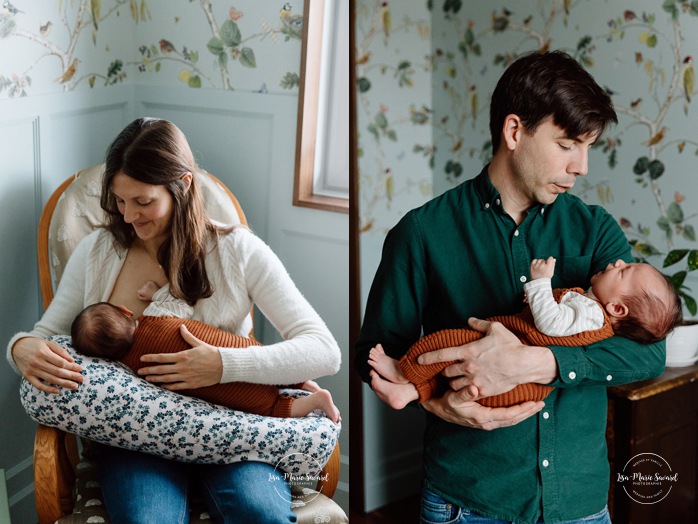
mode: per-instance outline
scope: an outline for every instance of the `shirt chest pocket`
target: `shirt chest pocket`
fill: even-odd
[[[589,282],[592,255],[586,255],[585,256],[567,257],[557,257],[554,276],[552,280],[553,288],[581,287],[585,288]]]

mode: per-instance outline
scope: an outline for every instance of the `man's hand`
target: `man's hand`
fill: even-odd
[[[512,426],[536,414],[545,406],[544,402],[528,402],[505,408],[491,408],[483,406],[471,400],[470,394],[457,391],[447,391],[442,398],[433,398],[422,403],[423,408],[442,419],[452,423],[467,427],[486,430],[491,430],[503,427]]]
[[[441,349],[420,355],[418,361],[421,365],[454,360],[458,361],[441,371],[444,376],[454,378],[450,382],[451,388],[457,391],[474,384],[482,397],[492,396],[506,392],[521,384],[531,382],[545,384],[552,382],[557,374],[557,364],[552,352],[547,348],[522,345],[518,338],[500,323],[472,318],[468,321],[471,328],[486,333],[483,338],[462,346]]]

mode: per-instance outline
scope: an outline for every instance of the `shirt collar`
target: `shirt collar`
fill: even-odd
[[[474,184],[475,190],[482,204],[482,209],[495,209],[501,213],[505,213],[501,201],[501,197],[499,191],[492,185],[488,172],[489,165],[488,163],[474,180]],[[537,203],[527,210],[527,216],[538,214],[544,214],[546,209],[553,204],[544,204]]]

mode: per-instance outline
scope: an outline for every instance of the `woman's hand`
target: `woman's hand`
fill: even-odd
[[[56,394],[60,391],[59,387],[71,389],[78,389],[78,384],[84,382],[84,377],[79,373],[84,369],[75,362],[66,349],[54,342],[34,337],[26,337],[16,341],[11,350],[13,360],[23,376],[28,382],[41,391],[48,393]]]
[[[183,339],[193,348],[175,353],[163,354],[149,354],[141,356],[141,361],[157,364],[139,369],[138,373],[150,382],[160,384],[163,388],[174,391],[199,388],[220,383],[223,369],[222,360],[218,349],[201,341],[190,333],[183,323],[180,329]]]

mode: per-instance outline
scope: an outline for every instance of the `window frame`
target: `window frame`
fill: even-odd
[[[293,205],[335,212],[349,213],[349,196],[345,198],[321,195],[314,192],[316,145],[318,125],[323,32],[325,4],[324,0],[304,0],[303,25],[297,121]]]

